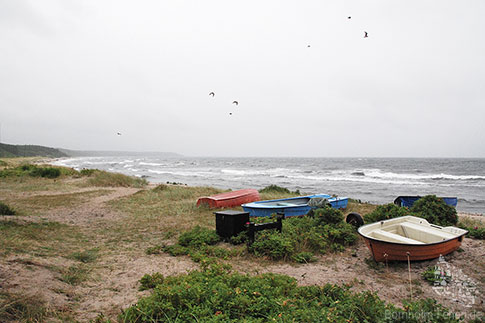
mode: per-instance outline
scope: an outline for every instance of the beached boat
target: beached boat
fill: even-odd
[[[200,197],[197,201],[197,206],[203,205],[207,205],[211,208],[218,208],[239,206],[242,204],[261,200],[260,199],[259,192],[255,189],[241,189],[243,190],[238,190],[219,194],[211,196],[205,197]]]
[[[361,226],[357,231],[364,239],[373,256],[376,261],[397,260],[403,261],[408,260],[420,260],[433,259],[450,253],[458,249],[468,231],[463,229],[450,226],[448,227],[443,227],[432,224],[422,218],[411,216],[404,216]]]
[[[421,196],[399,196],[394,200],[394,204],[395,204],[402,207],[411,207],[415,202],[421,198]],[[456,207],[457,203],[457,197],[438,197],[438,198],[443,200],[446,204],[451,206]]]
[[[246,213],[248,211],[250,216],[261,217],[267,217],[277,213],[283,213],[287,217],[305,215],[318,206],[312,206],[311,200],[321,200],[325,199],[332,207],[337,209],[346,207],[348,203],[348,197],[335,197],[325,194],[316,194],[318,195],[313,195],[281,199],[269,200],[255,202],[241,205]]]

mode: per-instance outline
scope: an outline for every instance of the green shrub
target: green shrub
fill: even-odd
[[[198,225],[191,230],[183,233],[179,236],[178,242],[181,246],[190,247],[199,247],[203,245],[213,245],[217,243],[221,240],[219,236],[216,232],[217,231],[202,227],[198,226]]]
[[[57,168],[49,167],[41,168],[43,167],[35,167],[35,166],[29,171],[29,175],[33,177],[55,178],[56,178],[61,175],[61,171]]]
[[[374,211],[366,215],[365,215],[364,219],[366,223],[372,223],[389,219],[409,215],[414,215],[408,209],[404,207],[400,207],[392,203],[388,203],[390,204],[382,205],[378,206]]]
[[[319,208],[315,210],[314,211],[314,215],[316,222],[317,225],[336,224],[343,222],[344,218],[344,217],[343,213],[339,210],[329,207],[325,207],[323,208]]]
[[[444,226],[452,226],[457,224],[458,220],[457,212],[455,208],[451,206],[446,204],[442,199],[438,198],[434,195],[428,195],[421,198],[414,203],[410,210],[412,212],[425,219],[430,223],[437,225]]]
[[[139,289],[140,291],[152,289],[156,287],[157,285],[162,284],[164,280],[164,276],[158,272],[155,273],[151,275],[147,274],[143,276],[140,280],[141,285]]]
[[[143,297],[135,304],[123,311],[118,320],[124,322],[291,322],[392,322],[396,317],[400,318],[406,316],[416,317],[424,311],[435,313],[434,308],[439,308],[441,318],[430,322],[456,322],[444,307],[429,299],[411,303],[405,303],[405,308],[401,309],[385,303],[374,292],[352,292],[349,286],[340,286],[328,284],[321,286],[299,286],[294,278],[285,275],[267,274],[253,276],[230,272],[219,264],[211,264],[201,271],[194,271],[188,274],[163,278],[163,283],[157,284],[149,296]]]
[[[292,192],[286,188],[275,185],[272,184],[258,191],[261,193],[284,194],[289,194],[294,193],[292,194],[300,195],[300,191],[298,190]]]
[[[15,211],[6,204],[2,202],[0,202],[0,215],[15,215],[16,213]]]
[[[290,256],[294,253],[295,246],[292,240],[288,239],[282,234],[276,231],[262,231],[255,240],[248,248],[249,252],[253,253],[257,256],[266,256],[273,260],[290,259]]]
[[[30,164],[26,164],[13,168],[7,168],[1,171],[0,172],[0,177],[20,176],[42,177],[47,178],[56,178],[60,176],[61,172],[59,168],[51,167],[39,167],[35,165]]]
[[[8,163],[4,162],[6,161],[0,160],[0,167],[4,167],[8,166]]]

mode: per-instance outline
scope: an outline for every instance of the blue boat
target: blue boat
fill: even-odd
[[[411,207],[415,202],[421,198],[421,196],[399,196],[394,200],[394,204],[395,204],[402,207]],[[456,207],[457,203],[457,197],[438,197],[438,198],[443,200],[446,204],[451,206]]]
[[[311,210],[317,208],[316,206],[310,206],[309,203],[311,199],[326,199],[332,208],[338,209],[347,207],[348,201],[348,197],[335,197],[325,194],[318,194],[306,196],[289,198],[270,200],[260,201],[244,204],[242,205],[244,212],[249,212],[249,216],[258,217],[267,217],[277,213],[283,213],[285,217],[300,216],[306,215]]]

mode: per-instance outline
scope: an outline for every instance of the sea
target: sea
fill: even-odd
[[[222,189],[263,188],[269,185],[277,185],[293,191],[298,190],[303,194],[321,193],[356,199],[365,202],[380,204],[392,203],[396,197],[408,195],[425,195],[432,194],[442,197],[458,197],[457,211],[485,215],[485,159],[437,158],[253,158],[189,157],[169,157],[149,155],[65,158],[54,161],[56,165],[72,167],[76,169],[98,169],[146,178],[151,183],[175,183],[192,186],[209,186]]]

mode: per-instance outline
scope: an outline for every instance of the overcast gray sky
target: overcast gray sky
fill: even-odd
[[[284,1],[179,0],[137,1],[0,0],[0,108],[1,142],[16,144],[33,144],[85,150],[170,151],[192,156],[286,156],[469,157],[485,157],[485,0],[383,1]]]

